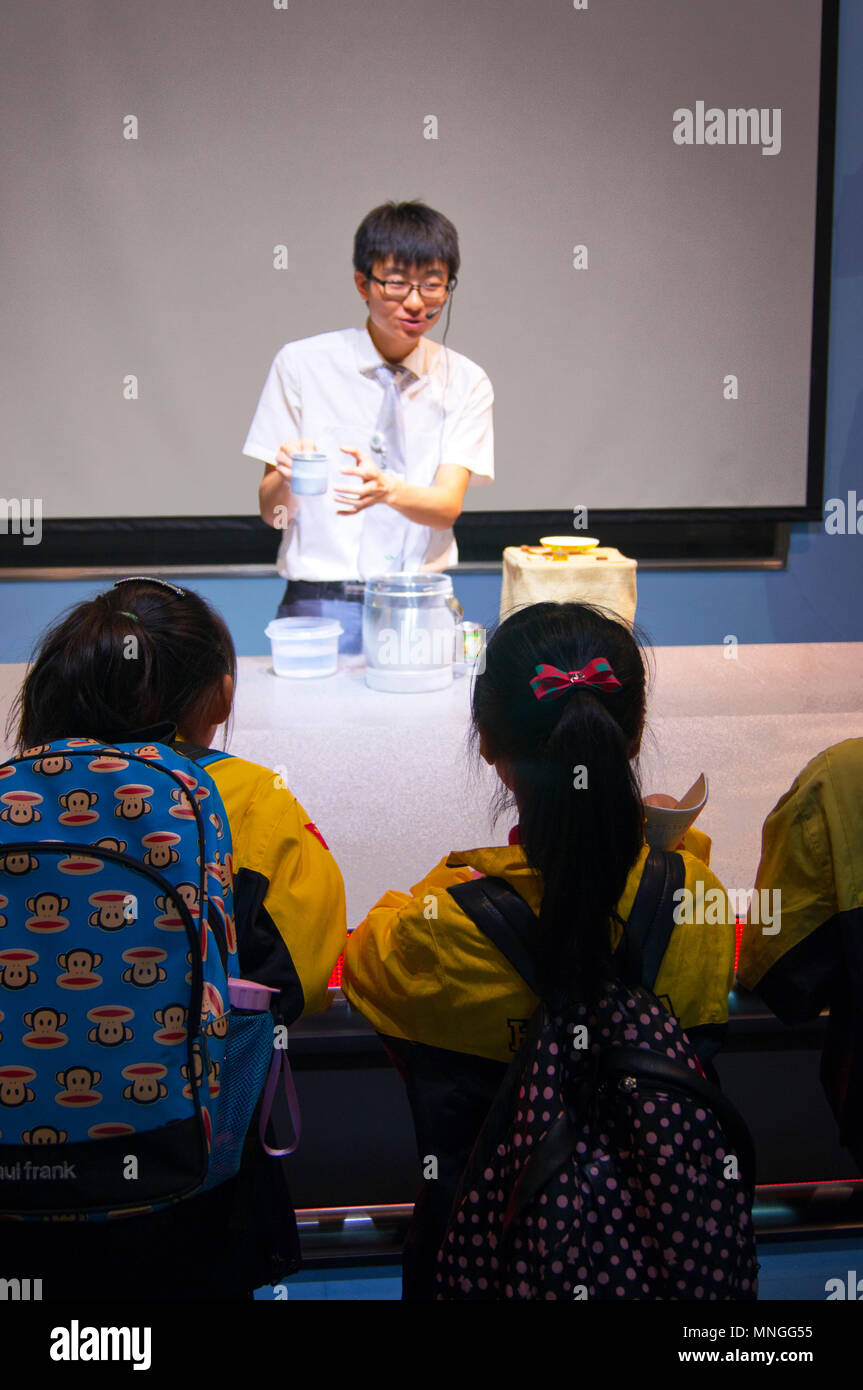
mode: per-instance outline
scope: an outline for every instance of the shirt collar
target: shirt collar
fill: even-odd
[[[439,351],[436,344],[432,344],[422,337],[400,365],[406,366],[418,380],[429,374]],[[367,328],[357,330],[356,353],[358,370],[364,374],[369,374],[386,361],[373,342]]]

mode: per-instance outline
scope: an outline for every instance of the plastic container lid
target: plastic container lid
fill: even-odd
[[[272,988],[256,982],[246,980],[236,977],[228,977],[228,992],[230,1004],[234,1007],[262,1011],[267,1010],[271,997],[279,993],[278,989]]]
[[[376,576],[365,580],[364,602],[371,604],[377,597],[409,599],[420,597],[445,597],[452,594],[452,580],[449,574],[416,572],[418,573],[399,573]]]
[[[313,617],[286,617],[271,620],[264,632],[271,641],[286,642],[307,642],[311,639],[337,639],[345,630],[337,620]]]

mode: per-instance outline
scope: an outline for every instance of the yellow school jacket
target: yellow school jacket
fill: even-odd
[[[524,1026],[537,1007],[538,999],[494,945],[449,895],[446,888],[473,878],[472,870],[506,879],[538,915],[542,893],[541,878],[527,863],[520,844],[450,853],[407,893],[389,890],[348,939],[342,987],[351,1003],[385,1036],[505,1062],[518,1050]],[[692,848],[709,858],[710,840],[704,833],[689,831],[685,843],[686,888],[694,895],[719,889],[724,905],[725,924],[713,925],[681,922],[675,925],[654,989],[687,1030],[726,1024],[728,1017],[728,996],[733,977],[735,935],[733,911],[721,883]],[[629,875],[618,909],[624,921],[631,911],[649,850],[645,844]],[[622,929],[612,929],[612,944],[616,949]]]
[[[335,859],[308,813],[273,771],[233,756],[204,764],[219,789],[229,821],[233,843],[234,892],[239,962],[244,977],[282,989],[281,1010],[287,1022],[328,1006],[327,984],[347,937],[344,881]]]
[[[840,1125],[840,1136],[863,1167],[863,738],[846,740],[823,751],[806,766],[768,816],[763,828],[761,858],[756,879],[756,891],[774,894],[774,921],[767,932],[752,911],[744,933],[738,974],[742,985],[757,992],[774,1012],[787,1023],[803,1022],[829,1006],[831,1016],[822,1063],[822,1080]]]
[[[826,1005],[840,960],[812,943],[806,953],[806,968],[798,968],[798,953],[810,937],[838,915],[858,912],[863,906],[863,738],[847,740],[824,751],[811,760],[767,817],[763,828],[761,858],[756,879],[756,889],[781,894],[779,932],[766,931],[750,917],[744,932],[738,974],[743,986],[760,990],[762,980],[776,999],[776,1011],[790,1022],[814,1016]],[[771,991],[765,978],[769,973],[777,987]]]

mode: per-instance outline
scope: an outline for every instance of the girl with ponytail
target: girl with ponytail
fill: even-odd
[[[632,760],[638,753],[645,716],[645,676],[640,652],[628,629],[585,605],[547,603],[520,610],[501,627],[489,644],[485,672],[477,678],[473,699],[473,724],[482,757],[495,766],[519,812],[519,841],[529,864],[542,876],[543,890],[538,926],[544,983],[555,994],[589,995],[609,963],[612,947],[608,927],[643,844],[643,814],[639,784]]]
[[[448,890],[479,876],[501,877],[526,900],[535,913],[541,994],[561,1007],[590,1001],[614,970],[614,958],[650,851],[644,839],[644,813],[635,763],[645,724],[645,669],[641,650],[623,622],[588,605],[544,603],[519,610],[502,623],[487,644],[484,670],[476,676],[472,704],[473,739],[480,755],[499,775],[494,818],[513,807],[519,817],[506,846],[452,852],[408,893],[389,892],[348,939],[343,990],[378,1030],[407,1084],[424,1178],[404,1254],[404,1297],[431,1299],[435,1259],[459,1179],[492,1100],[540,1000]],[[680,1021],[703,1060],[716,1051],[727,1021],[734,953],[734,925],[701,926],[683,922],[675,926],[653,988]],[[682,847],[688,891],[723,889],[708,867],[710,838],[690,830]]]

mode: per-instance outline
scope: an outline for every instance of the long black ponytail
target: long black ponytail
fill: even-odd
[[[544,887],[539,924],[543,984],[546,994],[554,1000],[590,999],[611,967],[609,928],[633,864],[643,846],[643,811],[637,774],[632,762],[639,749],[645,716],[645,668],[640,649],[626,625],[596,607],[575,603],[541,603],[518,611],[504,621],[487,644],[484,670],[475,680],[472,709],[475,733],[485,738],[489,755],[505,769],[520,810],[520,839],[528,862],[542,875]],[[538,699],[530,683],[540,665],[551,665],[565,672],[582,669],[597,658],[606,658],[620,686],[610,690],[579,684],[555,698]]]

